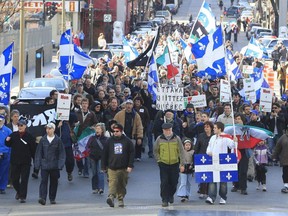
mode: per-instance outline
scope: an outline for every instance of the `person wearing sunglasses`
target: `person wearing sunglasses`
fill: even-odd
[[[35,137],[30,133],[26,130],[27,124],[25,120],[19,120],[17,124],[18,128],[18,131],[15,131],[7,137],[5,142],[6,146],[11,147],[11,157],[10,161],[11,167],[10,166],[11,171],[12,181],[13,186],[16,191],[15,199],[20,200],[21,204],[26,202],[28,184],[29,176],[30,172],[31,160],[34,156],[36,147]]]
[[[113,127],[113,135],[109,138],[104,146],[101,163],[102,169],[103,171],[108,173],[109,179],[108,188],[109,186],[108,197],[106,201],[110,207],[114,207],[114,200],[117,196],[118,200],[118,207],[124,207],[124,198],[126,194],[126,188],[128,180],[128,174],[132,171],[133,167],[135,151],[134,145],[130,139],[123,133],[124,129],[122,125],[116,122]]]

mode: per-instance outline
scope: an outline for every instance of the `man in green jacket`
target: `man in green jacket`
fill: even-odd
[[[179,161],[180,163],[180,172],[184,172],[183,160],[183,156],[184,152],[183,147],[181,140],[177,135],[173,134],[172,127],[173,125],[170,123],[164,123],[162,126],[163,134],[158,137],[155,142],[154,149],[154,155],[158,163],[160,171],[160,179],[161,183],[160,188],[160,195],[162,199],[162,207],[168,207],[168,201],[171,205],[174,201],[174,195],[176,191],[178,182],[179,174]]]

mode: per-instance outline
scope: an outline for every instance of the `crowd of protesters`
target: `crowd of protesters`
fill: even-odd
[[[96,134],[88,140],[89,156],[77,161],[78,175],[86,178],[90,176],[92,180],[91,184],[93,193],[104,194],[104,171],[109,173],[109,192],[107,202],[109,206],[114,207],[114,198],[118,197],[119,206],[124,207],[124,199],[128,177],[128,173],[132,171],[134,160],[140,162],[146,153],[149,158],[156,157],[160,169],[162,206],[165,207],[174,202],[174,196],[178,180],[179,162],[181,162],[180,172],[186,175],[181,175],[181,185],[177,193],[183,203],[190,198],[191,192],[182,185],[191,179],[184,179],[193,174],[193,154],[206,153],[212,154],[211,145],[217,141],[218,137],[223,131],[223,124],[232,124],[233,117],[238,124],[246,124],[264,128],[272,132],[274,137],[260,143],[255,149],[242,150],[242,163],[239,163],[239,182],[235,182],[232,192],[240,190],[242,195],[248,195],[247,189],[248,167],[256,165],[256,173],[251,174],[251,179],[255,178],[258,182],[257,188],[266,191],[266,166],[280,163],[283,168],[283,193],[288,193],[288,145],[286,134],[288,119],[287,98],[288,92],[282,86],[281,98],[273,97],[272,106],[272,112],[262,112],[259,101],[253,103],[244,100],[239,93],[243,86],[242,79],[231,81],[231,87],[234,117],[231,104],[222,103],[220,99],[220,79],[229,79],[223,76],[213,80],[208,77],[197,78],[197,65],[188,61],[184,56],[179,40],[180,36],[187,41],[192,25],[177,24],[166,24],[162,29],[162,34],[155,52],[159,56],[167,44],[166,37],[170,38],[178,48],[178,56],[179,68],[182,72],[180,85],[184,88],[184,96],[206,95],[207,106],[202,108],[195,108],[192,104],[188,104],[183,111],[165,110],[156,110],[152,96],[148,89],[148,79],[147,74],[148,68],[138,67],[131,69],[126,66],[124,55],[114,55],[110,60],[107,55],[98,59],[98,63],[89,65],[85,73],[81,79],[71,81],[69,92],[72,96],[71,112],[69,121],[57,121],[47,124],[46,131],[40,141],[36,142],[32,135],[26,130],[27,123],[19,118],[20,113],[16,110],[11,111],[11,118],[10,129],[4,125],[8,111],[0,112],[0,128],[2,132],[0,138],[0,194],[5,194],[8,183],[16,190],[16,199],[23,203],[26,199],[31,160],[33,159],[35,168],[32,174],[33,178],[38,178],[39,168],[41,172],[41,182],[38,202],[42,205],[46,204],[48,178],[50,175],[50,185],[49,198],[51,204],[55,204],[59,172],[65,165],[68,181],[73,181],[74,160],[72,147],[87,129],[94,130]],[[233,51],[233,44],[227,39],[225,47],[233,52],[233,56],[241,71],[244,64],[248,64],[254,67],[262,67],[263,63],[261,59],[245,57],[241,53]],[[126,35],[127,40],[133,44],[139,53],[143,52],[152,41],[153,36],[145,35],[134,38],[130,35]],[[216,185],[200,184],[198,192],[200,198],[206,198],[206,202],[211,204],[215,202],[216,194]],[[163,148],[163,143],[169,143],[172,139],[178,144],[174,147],[180,149],[173,159],[173,164],[166,164],[165,157],[159,149]],[[167,68],[159,65],[159,84],[175,84],[175,79],[167,79]],[[50,104],[56,104],[58,91],[53,91],[49,98],[44,99]],[[287,68],[286,64],[280,66],[276,63],[274,70],[278,72],[282,83],[281,72]],[[222,190],[220,204],[226,204],[226,191]],[[166,178],[173,183],[172,189],[167,185]],[[272,61],[286,60],[279,55]],[[226,140],[228,146],[233,148],[234,142]],[[14,159],[19,157],[19,151],[24,153],[19,161]],[[122,183],[117,185],[115,178],[121,179]],[[225,187],[227,191],[227,184],[221,183],[221,187]],[[169,170],[177,175],[169,176]],[[243,78],[248,76],[242,73]],[[93,171],[90,175],[90,166]],[[213,143],[209,141],[213,137]],[[9,163],[11,172],[9,175]]]

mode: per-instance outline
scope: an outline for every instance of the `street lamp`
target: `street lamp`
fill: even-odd
[[[93,0],[91,0],[90,4],[89,5],[89,26],[90,34],[89,32],[90,38],[90,51],[93,47],[93,31],[94,15],[94,9]]]

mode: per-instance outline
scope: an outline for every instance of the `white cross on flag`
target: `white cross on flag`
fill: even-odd
[[[195,177],[196,183],[222,182],[233,182],[238,181],[238,176],[237,159],[236,154],[220,154],[213,157],[210,156],[206,154],[196,154],[195,156],[194,154],[195,173]]]

